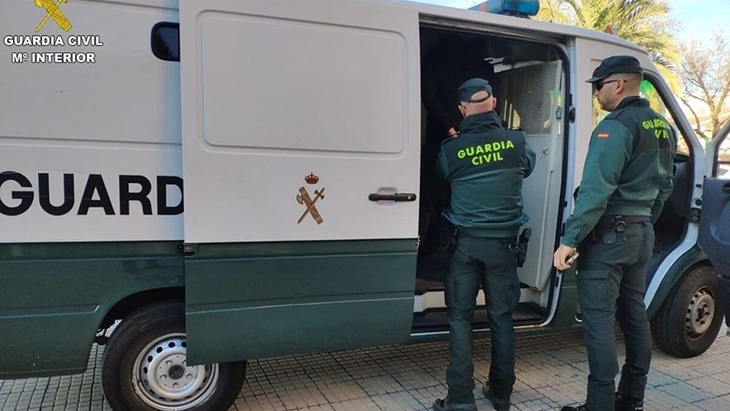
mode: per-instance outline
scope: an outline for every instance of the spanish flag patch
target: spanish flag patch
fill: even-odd
[[[609,133],[605,132],[602,132],[597,135],[597,138],[602,139],[607,139],[609,137]]]

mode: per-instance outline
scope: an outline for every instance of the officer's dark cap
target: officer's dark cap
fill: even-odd
[[[613,56],[603,60],[599,67],[593,72],[593,77],[587,80],[588,83],[594,83],[614,74],[629,74],[631,73],[642,74],[643,70],[638,60],[634,57],[630,56],[619,55],[617,56]]]
[[[468,80],[461,85],[458,90],[459,98],[461,102],[475,103],[479,103],[484,101],[492,95],[492,88],[488,81],[484,79],[480,78],[473,78]],[[475,100],[472,100],[472,97],[477,93],[482,91],[486,91],[489,95],[487,98]]]

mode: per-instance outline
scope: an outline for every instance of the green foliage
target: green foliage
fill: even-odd
[[[669,15],[669,6],[663,0],[540,0],[541,10],[536,19],[563,24],[570,24],[603,32],[610,27],[616,35],[639,46],[648,52],[670,86],[675,91],[679,91],[680,87],[678,79],[672,68],[680,59],[676,40],[671,31],[674,22]]]

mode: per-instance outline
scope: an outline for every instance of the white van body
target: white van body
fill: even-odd
[[[109,343],[108,354],[174,340],[169,335],[143,334],[142,322],[163,321],[185,339],[189,364],[212,364],[219,383],[188,399],[182,409],[195,409],[235,390],[242,361],[272,356],[406,342],[446,336],[441,260],[419,254],[419,187],[431,177],[422,174],[429,114],[422,102],[429,53],[454,35],[466,41],[482,41],[496,82],[500,113],[509,127],[521,127],[538,156],[535,172],[525,181],[523,192],[532,235],[526,263],[519,271],[523,294],[516,327],[523,330],[570,328],[579,324],[574,275],[553,271],[552,258],[564,220],[570,215],[594,123],[591,85],[584,82],[604,57],[620,54],[638,57],[650,83],[690,150],[676,168],[685,173],[686,187],[674,210],[679,216],[647,279],[646,305],[651,313],[686,310],[677,285],[700,270],[707,279],[712,268],[697,243],[704,175],[713,165],[647,53],[631,43],[604,33],[526,19],[391,0],[211,0],[204,2],[188,0],[70,0],[56,5],[10,0],[0,18],[5,43],[0,48],[0,282],[10,285],[0,290],[0,378],[10,378],[83,372],[92,342]],[[690,334],[683,346],[659,345],[679,356],[697,355],[707,349],[716,336],[715,323],[706,332]],[[142,404],[164,410],[168,400],[149,394],[123,400],[128,393],[111,382],[104,385],[112,406]],[[128,358],[110,354],[103,374],[108,381],[124,380]],[[683,334],[684,317],[668,317]],[[476,319],[476,332],[488,333],[488,324]],[[147,391],[136,368],[137,393]],[[698,288],[713,291],[716,284],[703,280]],[[122,323],[109,338],[107,329],[118,320]],[[152,319],[151,310],[171,314]],[[47,351],[49,339],[58,350]],[[58,332],[73,326],[75,333]]]

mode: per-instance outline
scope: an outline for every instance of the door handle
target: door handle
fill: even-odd
[[[412,202],[416,200],[417,196],[413,193],[405,193],[385,194],[381,194],[373,193],[368,196],[369,201],[384,201],[407,202]]]
[[[722,190],[725,193],[730,193],[730,183],[727,183],[723,185]]]

